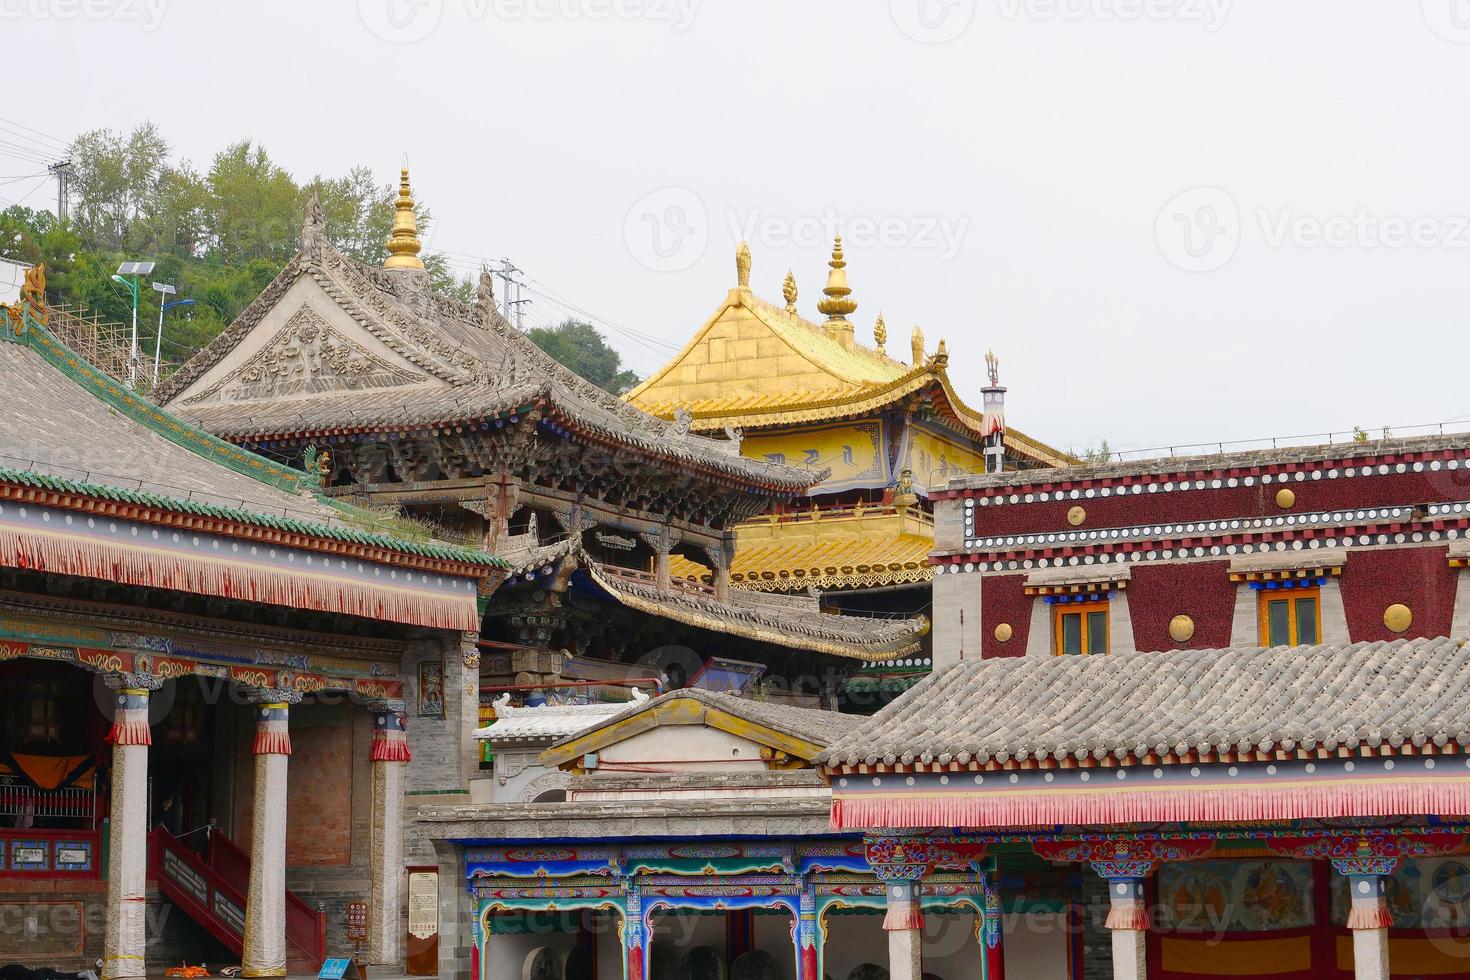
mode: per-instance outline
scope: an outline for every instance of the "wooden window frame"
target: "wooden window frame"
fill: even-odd
[[[1074,656],[1107,655],[1111,649],[1111,596],[1104,594],[1081,601],[1052,603],[1053,649],[1053,656]],[[1063,625],[1063,616],[1075,614],[1080,615],[1082,650],[1080,654],[1066,654],[1063,649],[1064,638]],[[1106,648],[1098,654],[1089,648],[1090,632],[1087,628],[1088,614],[1102,611],[1105,617],[1105,632]]]
[[[1298,613],[1298,601],[1309,598],[1315,600],[1315,631],[1316,639],[1311,645],[1322,644],[1322,587],[1318,585],[1281,589],[1258,589],[1258,645],[1263,648],[1272,648],[1269,613],[1271,603],[1275,601],[1286,601],[1289,619],[1288,629],[1292,641],[1287,646],[1301,646]]]

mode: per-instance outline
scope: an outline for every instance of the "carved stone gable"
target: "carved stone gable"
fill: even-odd
[[[242,365],[202,393],[187,400],[186,405],[206,401],[246,401],[308,393],[393,387],[421,382],[424,376],[390,363],[339,333],[319,313],[304,305],[293,314],[279,333]]]

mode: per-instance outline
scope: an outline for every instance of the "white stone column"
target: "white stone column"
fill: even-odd
[[[1148,915],[1144,897],[1144,880],[1153,868],[1146,863],[1094,862],[1093,869],[1109,881],[1110,910],[1105,925],[1111,932],[1114,980],[1145,980],[1147,973],[1146,951]]]
[[[1354,980],[1390,980],[1388,933],[1392,920],[1386,893],[1387,880],[1401,864],[1398,859],[1367,858],[1363,859],[1334,859],[1333,864],[1337,872],[1348,878],[1351,904],[1346,927],[1353,932]]]
[[[109,839],[109,865],[102,975],[103,980],[127,980],[146,976],[146,888],[148,827],[148,756],[151,739],[149,720],[150,690],[162,686],[150,676],[131,675],[111,675],[104,680],[114,691],[115,717],[107,739],[112,745],[112,797]]]
[[[250,877],[247,895],[242,970],[243,977],[280,977],[286,975],[286,953],[285,888],[288,764],[291,751],[289,736],[289,705],[300,701],[299,693],[275,690],[256,694],[257,728],[253,748],[255,766]]]
[[[402,701],[378,701],[368,707],[374,713],[371,756],[372,780],[372,826],[369,858],[371,885],[368,944],[369,962],[374,965],[397,966],[401,958],[401,880],[403,872],[403,770],[411,755],[408,747],[404,718],[404,707]]]
[[[888,934],[890,980],[922,980],[922,937],[923,919],[919,903],[918,880],[905,880],[886,878],[884,882],[886,887],[887,907],[883,928]]]

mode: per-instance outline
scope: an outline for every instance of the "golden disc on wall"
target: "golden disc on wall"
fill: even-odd
[[[1393,604],[1385,610],[1383,621],[1386,628],[1395,633],[1402,633],[1409,629],[1413,621],[1413,615],[1411,609],[1405,604]]]
[[[1087,514],[1084,508],[1080,506],[1073,506],[1067,513],[1068,522],[1073,526],[1079,526],[1083,524],[1086,519]]]
[[[1177,615],[1171,621],[1169,627],[1169,634],[1176,643],[1186,643],[1194,636],[1196,627],[1192,618],[1187,615]]]
[[[997,626],[994,631],[995,638],[998,642],[1005,643],[1010,641],[1013,636],[1013,627],[1008,623],[1002,623]]]
[[[1294,491],[1288,488],[1283,488],[1276,493],[1275,500],[1278,506],[1282,509],[1291,509],[1296,503],[1296,495]]]

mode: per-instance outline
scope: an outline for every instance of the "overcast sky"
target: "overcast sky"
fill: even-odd
[[[1108,439],[1119,449],[1470,419],[1465,298],[1470,258],[1469,0],[336,0],[327,4],[282,0],[0,0],[0,25],[12,81],[0,121],[66,139],[85,129],[157,122],[179,155],[202,166],[228,142],[251,137],[301,179],[368,163],[388,182],[407,152],[416,191],[438,217],[429,244],[474,271],[481,258],[511,257],[531,281],[530,322],[559,321],[572,306],[595,314],[632,367],[646,374],[676,352],[734,284],[734,243],[751,238],[756,292],[777,301],[787,267],[796,271],[804,314],[815,320],[832,230],[846,231],[859,336],[884,312],[893,349],[906,356],[911,325],[948,340],[961,393],[976,403],[986,347],[1000,354],[1012,425],[1065,448]],[[0,185],[0,201],[54,202],[54,184],[25,181]],[[40,169],[0,155],[0,178]]]

